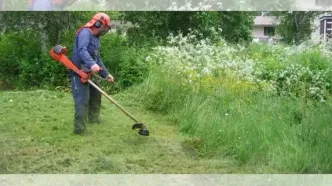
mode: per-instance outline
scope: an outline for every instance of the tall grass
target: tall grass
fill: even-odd
[[[330,134],[332,118],[332,103],[329,89],[331,68],[326,55],[321,52],[318,45],[312,50],[312,45],[299,46],[291,50],[284,46],[253,45],[246,49],[240,46],[230,46],[221,40],[219,44],[213,44],[206,41],[188,41],[195,36],[184,37],[180,35],[175,37],[180,40],[174,44],[174,38],[170,38],[170,46],[157,48],[148,60],[151,66],[148,78],[135,90],[148,109],[168,115],[177,122],[182,132],[197,139],[193,142],[200,155],[219,158],[228,157],[234,158],[242,166],[266,167],[280,173],[331,173],[332,157],[330,159],[332,138]],[[312,91],[314,87],[317,91]]]

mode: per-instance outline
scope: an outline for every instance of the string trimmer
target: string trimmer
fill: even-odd
[[[90,78],[93,74],[92,72],[88,73],[78,69],[66,55],[67,55],[67,48],[60,45],[57,45],[50,50],[50,54],[52,58],[60,62],[66,67],[69,69],[73,70],[75,72],[81,77],[81,81],[84,83],[88,82],[88,83],[94,87],[100,92],[108,99],[114,104],[122,111],[133,120],[136,122],[132,127],[133,130],[137,129],[141,129],[138,132],[140,135],[149,136],[149,132],[147,128],[144,124],[140,122],[134,117],[126,110],[112,98],[98,86],[92,81],[91,82]]]

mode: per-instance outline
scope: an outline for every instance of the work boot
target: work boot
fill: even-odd
[[[88,119],[88,123],[91,124],[102,124],[103,123],[103,119],[102,121],[99,116],[90,116]]]
[[[86,129],[78,128],[74,128],[74,131],[72,131],[76,134],[83,134],[85,130]]]
[[[85,130],[86,127],[84,118],[76,116],[75,118],[74,125],[74,133],[77,134],[82,134]]]

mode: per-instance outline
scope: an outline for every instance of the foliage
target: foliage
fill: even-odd
[[[208,38],[213,36],[209,28],[213,27],[224,31],[220,34],[229,42],[247,41],[251,41],[251,30],[253,23],[253,17],[254,13],[250,12],[198,12],[194,11],[184,12],[176,12],[125,12],[122,14],[125,21],[129,21],[135,25],[137,24],[140,27],[134,27],[129,30],[128,34],[132,42],[140,43],[144,41],[150,41],[150,38],[155,38],[160,41],[165,41],[165,40],[169,34],[177,34],[179,31],[185,35],[189,33],[189,29],[196,30],[202,34],[202,38],[208,37]]]
[[[227,41],[233,43],[243,42],[247,42],[252,40],[252,26],[254,23],[254,12],[218,12],[219,16],[219,18],[221,21],[220,25],[218,25],[222,30],[221,36]]]
[[[326,158],[330,152],[326,150],[330,143],[331,137],[325,131],[331,130],[330,124],[331,100],[331,64],[328,59],[332,56],[328,53],[323,53],[321,46],[307,43],[295,46],[260,44],[251,44],[246,48],[239,45],[230,45],[222,39],[217,43],[211,43],[209,39],[197,39],[196,34],[172,35],[168,38],[168,45],[156,47],[147,60],[150,65],[150,73],[146,80],[133,90],[147,109],[163,114],[168,117],[179,126],[182,132],[196,139],[192,144],[201,156],[220,158],[234,158],[241,167],[246,168],[259,167],[281,173],[326,173],[331,171],[331,167],[325,165],[332,160]]]
[[[57,87],[66,87],[70,85],[68,81],[68,72],[64,66],[58,63],[50,57],[48,53],[43,53],[40,47],[35,47],[41,45],[38,39],[41,35],[37,33],[32,31],[31,32],[19,33],[14,32],[5,34],[0,41],[0,51],[2,54],[0,57],[0,72],[2,75],[0,78],[0,89],[19,89],[42,88],[48,88],[53,89]],[[103,62],[110,72],[115,78],[117,83],[115,87],[113,87],[112,91],[118,91],[134,84],[142,82],[147,69],[144,59],[149,51],[147,47],[138,48],[128,46],[128,42],[122,35],[116,34],[108,34],[101,39],[102,44],[101,49],[101,54]],[[69,52],[68,56],[70,57],[71,55],[74,42],[73,32],[68,31],[64,31],[62,35],[62,40],[61,44],[67,47]],[[50,48],[54,45],[48,45],[47,48]],[[105,84],[107,88],[110,84]]]
[[[278,17],[279,24],[276,31],[283,39],[283,41],[289,44],[294,44],[292,43],[298,44],[309,39],[310,39],[311,34],[315,28],[313,23],[314,19],[317,19],[317,16],[323,12],[315,11],[298,11],[286,12],[282,11],[280,12],[273,12],[270,14],[275,15]]]
[[[72,29],[70,30],[76,29],[88,20],[90,19],[91,13],[87,12],[32,12],[28,11],[26,12],[3,12],[0,17],[1,23],[1,31],[5,33],[15,31],[23,33],[28,30],[39,31],[39,32],[44,31],[48,34],[51,44],[55,44],[58,40],[58,35],[61,30],[68,29]]]
[[[40,36],[32,32],[26,32],[26,34],[24,35],[16,33],[12,33],[8,34],[2,36],[0,42],[0,54],[1,52],[0,59],[1,63],[0,64],[0,72],[1,76],[0,78],[2,83],[1,88],[14,88],[18,83],[20,81],[19,78],[21,62],[22,59],[28,60],[28,61],[36,59],[40,54],[40,48],[34,47],[39,45],[38,40],[34,39]],[[30,38],[29,42],[26,38]]]
[[[177,125],[182,132],[192,139],[184,142],[185,146],[192,148],[194,152],[201,156],[236,160],[232,163],[245,172],[250,169],[256,172],[266,172],[265,170],[281,173],[326,173],[331,172],[331,137],[331,110],[332,79],[331,52],[323,51],[321,45],[307,42],[296,45],[277,44],[241,43],[241,41],[249,41],[248,32],[250,20],[244,20],[245,14],[233,14],[213,12],[186,13],[188,14],[170,13],[165,18],[161,12],[146,13],[138,14],[127,14],[143,23],[137,33],[139,37],[154,42],[154,37],[165,39],[163,44],[151,47],[158,43],[141,43],[132,46],[133,36],[129,31],[129,38],[119,34],[108,34],[102,38],[102,59],[118,82],[115,87],[116,91],[131,87],[127,93],[138,100],[146,108],[157,113],[161,117],[169,118],[171,124]],[[66,69],[46,55],[39,46],[43,32],[22,25],[25,31],[5,32],[0,39],[0,58],[1,88],[15,88],[19,89],[36,88],[47,88],[61,86],[69,86]],[[178,23],[173,27],[157,22],[157,28],[149,27],[148,23],[156,23],[152,20],[188,20],[193,27]],[[72,48],[74,39],[73,34],[76,29],[64,29],[60,38],[62,43]],[[34,140],[39,138],[41,128],[33,128]],[[49,139],[42,139],[42,142],[54,143],[55,135]],[[6,158],[6,162],[0,165],[3,170],[10,160]],[[53,126],[55,131],[64,127],[58,124]],[[246,24],[232,25],[237,19]],[[22,129],[20,117],[15,117],[16,121]],[[96,160],[98,164],[109,161],[106,159]],[[28,109],[29,105],[23,104],[19,109]],[[62,103],[61,96],[52,96]],[[97,165],[96,170],[108,169]],[[45,101],[41,107],[49,107]],[[220,16],[224,18],[215,25]],[[31,100],[27,104],[36,103],[40,103]],[[46,92],[39,97],[49,96]],[[180,26],[183,30],[176,32]],[[17,108],[9,105],[10,109]],[[35,167],[34,171],[41,170]],[[130,105],[134,103],[127,100]],[[32,113],[24,111],[19,113]],[[149,31],[155,34],[149,35]],[[204,24],[199,24],[201,20]]]
[[[133,46],[129,46],[128,41],[123,35],[118,34],[110,35],[104,36],[102,41],[103,43],[101,49],[101,55],[105,66],[109,68],[110,73],[115,77],[117,84],[113,87],[113,91],[119,91],[127,88],[135,84],[142,82],[147,72],[147,64],[145,63],[145,59],[149,52],[149,47],[140,47],[140,48]]]
[[[163,69],[170,68],[170,72],[182,74],[183,79],[183,83],[199,86],[202,79],[207,76],[213,76],[220,71],[231,71],[237,78],[256,83],[268,83],[278,94],[298,96],[304,96],[324,101],[327,92],[331,92],[331,71],[332,67],[328,60],[330,56],[323,54],[320,47],[313,44],[303,44],[297,47],[292,46],[257,44],[251,44],[248,48],[238,45],[231,45],[222,39],[217,43],[213,43],[209,39],[201,40],[197,39],[194,33],[185,36],[181,35],[169,37],[169,46],[156,47],[155,52],[150,55],[148,60],[158,64],[163,64]]]

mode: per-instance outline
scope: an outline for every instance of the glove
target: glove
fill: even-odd
[[[113,81],[114,83],[114,78],[110,73],[106,78],[106,80],[112,83]]]
[[[98,66],[100,65],[95,64],[91,66],[91,70],[94,72],[100,72],[98,71],[103,70]]]

